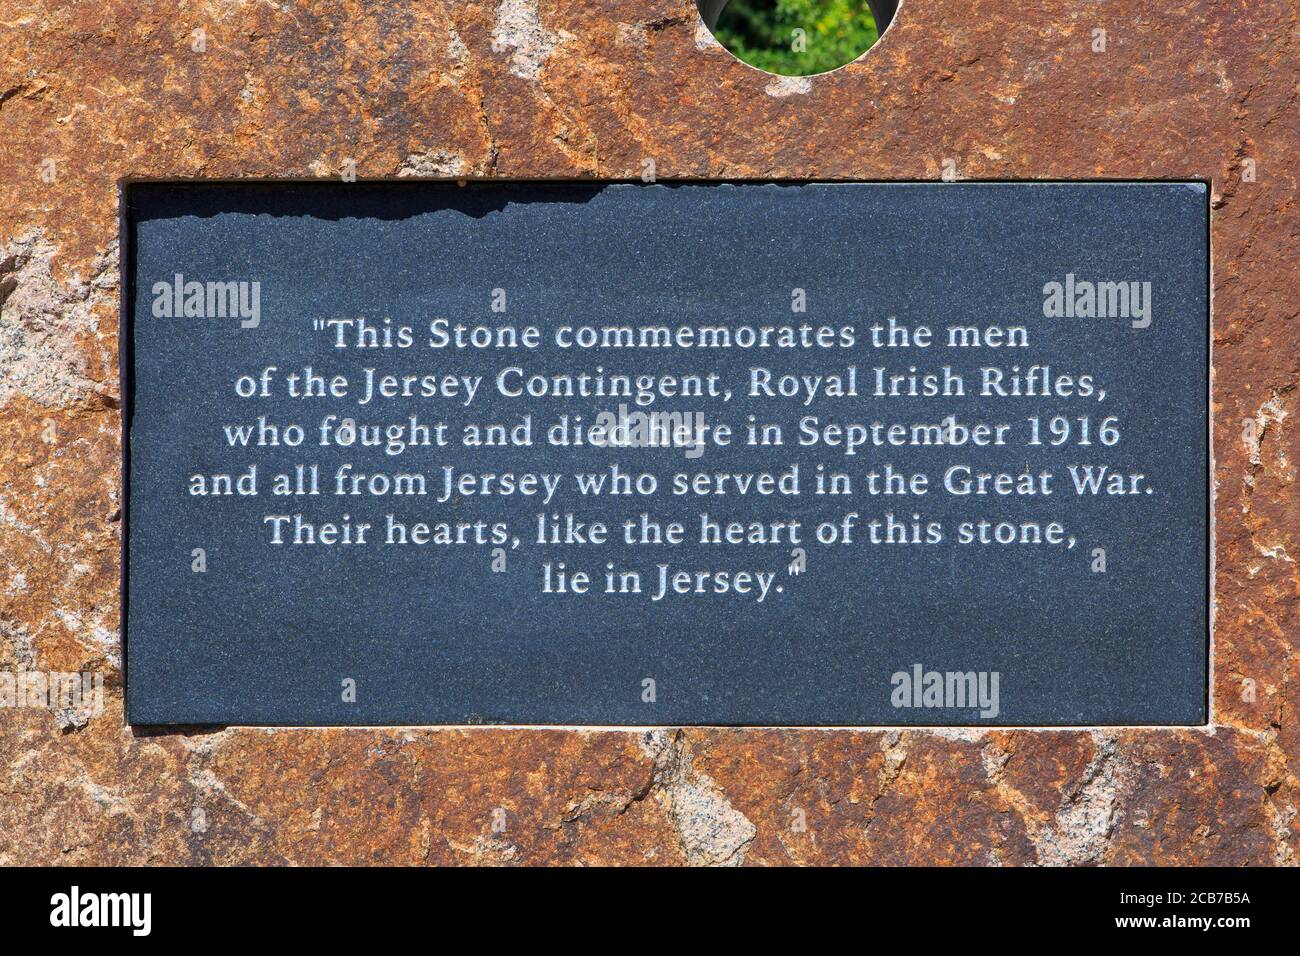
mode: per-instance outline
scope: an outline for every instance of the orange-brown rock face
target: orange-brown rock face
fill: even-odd
[[[1300,321],[1294,287],[1300,212],[1295,156],[1300,148],[1300,12],[1291,0],[1005,4],[984,0],[909,0],[878,48],[839,72],[805,80],[774,79],[733,61],[700,26],[691,0],[489,0],[197,5],[110,0],[94,4],[0,0],[0,670],[94,671],[104,675],[105,712],[88,720],[56,709],[0,708],[0,863],[947,863],[960,864],[1295,863],[1300,750],[1296,463],[1300,461]],[[959,178],[1207,178],[1213,185],[1216,605],[1211,728],[1008,732],[752,730],[233,730],[170,734],[134,732],[122,723],[118,598],[120,509],[118,185],[123,178],[336,177],[351,159],[359,177],[639,177],[650,158],[659,177],[938,179],[949,159]]]

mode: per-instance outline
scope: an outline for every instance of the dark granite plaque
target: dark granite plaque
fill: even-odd
[[[127,190],[128,287],[123,337],[127,435],[126,635],[128,716],[132,723],[371,724],[441,723],[891,725],[1201,724],[1208,718],[1208,193],[1203,183],[876,184],[340,184],[134,185]]]

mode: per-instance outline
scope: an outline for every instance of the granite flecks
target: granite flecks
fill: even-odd
[[[772,77],[764,88],[764,92],[769,96],[780,98],[796,95],[803,95],[812,92],[812,77],[788,76]]]
[[[0,305],[7,319],[0,328],[0,352],[5,358],[5,374],[0,380],[0,407],[18,395],[47,407],[71,407],[84,401],[87,395],[103,390],[102,382],[115,365],[115,338],[100,334],[100,317],[115,308],[118,284],[116,239],[108,244],[103,254],[96,256],[86,277],[74,272],[65,282],[55,277],[51,267],[58,250],[39,229],[11,238],[0,250]],[[86,348],[93,350],[93,358],[85,355]]]
[[[490,4],[309,2],[212,7],[107,1],[93,6],[0,0],[0,616],[0,667],[103,672],[107,710],[79,726],[42,709],[0,708],[0,863],[612,863],[1295,864],[1300,750],[1296,464],[1300,459],[1300,314],[1293,288],[1300,210],[1293,158],[1300,144],[1298,11],[1289,0],[1133,2],[1114,8],[1055,0],[1016,10],[988,1],[907,3],[875,51],[784,96],[769,94],[773,79],[728,57],[700,25],[689,0],[494,0]],[[124,728],[118,662],[119,387],[116,368],[118,183],[125,177],[334,177],[352,160],[358,176],[640,177],[649,158],[659,177],[729,177],[959,178],[1196,177],[1213,184],[1216,602],[1212,728],[1173,730],[935,732],[698,729],[657,733],[529,730],[258,730],[149,734]],[[1106,51],[1092,52],[1095,28],[1106,29]]]
[[[468,172],[464,158],[458,154],[444,150],[431,150],[411,154],[397,167],[396,176],[400,178],[412,177],[427,178],[449,178],[461,176]]]
[[[492,39],[494,52],[508,54],[510,75],[529,80],[537,80],[546,62],[559,44],[573,36],[566,32],[557,33],[544,26],[539,17],[539,0],[500,0],[494,15]]]

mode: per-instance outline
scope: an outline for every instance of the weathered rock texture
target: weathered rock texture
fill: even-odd
[[[434,0],[181,3],[0,0],[0,669],[99,670],[108,675],[106,713],[85,723],[42,709],[0,710],[0,863],[960,863],[964,864],[1295,863],[1300,765],[1297,464],[1300,460],[1300,324],[1297,319],[1300,10],[1292,0],[1048,0],[1011,6],[991,0],[908,0],[882,43],[854,65],[812,80],[774,80],[735,61],[700,26],[691,0]],[[125,177],[335,177],[353,159],[359,176],[637,177],[651,158],[660,177],[939,178],[949,158],[961,178],[1200,177],[1213,181],[1214,361],[1217,553],[1213,726],[1203,730],[961,732],[404,730],[260,730],[141,735],[122,725],[119,666],[118,182]],[[1105,52],[1092,51],[1095,29],[1106,30]]]

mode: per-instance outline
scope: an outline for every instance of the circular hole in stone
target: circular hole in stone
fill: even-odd
[[[720,44],[741,61],[772,74],[791,76],[806,76],[827,72],[852,62],[873,45],[889,25],[899,4],[899,0],[696,0],[702,18]]]

